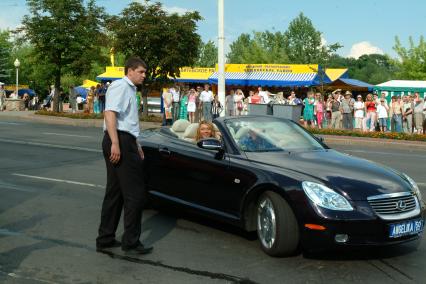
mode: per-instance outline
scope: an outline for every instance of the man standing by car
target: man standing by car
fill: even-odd
[[[137,141],[139,134],[139,124],[138,107],[136,97],[136,86],[142,83],[146,76],[146,63],[138,57],[133,57],[128,59],[125,65],[125,77],[112,83],[106,94],[106,106],[104,116],[104,129],[105,133],[102,145],[107,171],[107,180],[106,191],[102,207],[101,222],[96,240],[97,252],[108,248],[121,246],[126,253],[145,254],[152,251],[152,247],[144,247],[140,241],[143,204],[145,200],[145,191],[143,177],[143,165],[144,153]],[[124,207],[124,231],[121,243],[115,240],[115,233],[120,220],[121,212]]]

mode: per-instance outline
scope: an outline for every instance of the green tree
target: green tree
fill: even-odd
[[[10,77],[11,67],[10,63],[11,59],[11,54],[10,56],[11,48],[10,35],[8,31],[0,31],[0,81],[4,83],[10,83]]]
[[[196,63],[195,62],[195,66],[200,67],[215,67],[216,64],[218,59],[218,49],[213,41],[210,40],[206,43],[202,43],[199,48],[199,57]]]
[[[338,55],[333,55],[330,59],[328,66],[330,68],[341,68],[345,67],[349,69],[349,77],[355,79],[367,82],[371,84],[376,84],[384,82],[392,79],[397,69],[397,66],[395,66],[394,62],[390,57],[386,55],[376,54],[372,54],[368,55],[363,55],[357,59],[353,58],[348,58],[342,57]]]
[[[417,46],[411,36],[409,38],[409,47],[407,48],[402,45],[398,37],[395,38],[395,44],[394,49],[397,53],[399,57],[400,61],[396,63],[400,69],[397,73],[397,77],[401,79],[422,80],[426,80],[426,43],[423,36],[420,37],[419,43]]]
[[[342,47],[338,42],[327,46],[323,45],[321,38],[321,32],[317,31],[313,25],[311,20],[302,13],[300,13],[298,17],[293,20],[284,34],[285,39],[284,43],[285,43],[284,49],[289,59],[290,63],[309,64],[316,64],[314,63],[326,64],[331,55],[340,48]]]
[[[67,72],[77,75],[87,72],[91,69],[91,64],[98,56],[99,43],[102,38],[102,33],[103,19],[105,14],[103,8],[96,7],[95,0],[84,1],[82,0],[27,0],[27,5],[31,14],[25,16],[22,22],[23,26],[18,32],[23,32],[25,37],[30,41],[34,48],[33,57],[38,59],[42,62],[47,62],[49,68],[46,71],[48,75],[54,78],[55,92],[58,94],[61,84],[61,76]],[[57,95],[55,95],[54,104],[54,111],[58,111],[59,107]]]
[[[268,63],[275,63],[279,64],[288,63],[288,58],[284,49],[285,43],[285,39],[282,33],[279,32],[273,33],[267,31],[263,32],[253,32],[253,36],[243,33],[231,45],[229,54],[227,55],[229,63],[243,64],[247,64],[251,63],[255,64]]]
[[[196,63],[198,56],[198,49],[201,43],[200,36],[196,33],[197,27],[197,23],[201,18],[198,12],[189,12],[182,15],[165,13],[160,2],[152,4],[148,1],[143,4],[134,2],[124,9],[119,16],[112,17],[109,24],[110,28],[113,32],[115,41],[115,50],[119,52],[123,52],[126,56],[137,55],[144,59],[148,64],[147,75],[142,87],[142,91],[144,107],[144,116],[147,116],[147,96],[149,88],[152,88],[154,83],[160,86],[165,83],[169,82],[169,77],[174,77],[179,76],[179,68],[185,66],[192,66]]]

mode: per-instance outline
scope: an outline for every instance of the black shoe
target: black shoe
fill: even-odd
[[[103,245],[97,244],[96,246],[96,250],[97,252],[101,252],[107,249],[121,247],[121,242],[120,242],[116,240],[114,240],[114,241],[108,244],[101,244]]]
[[[131,248],[122,248],[123,252],[124,250],[126,254],[131,255],[142,255],[151,253],[153,251],[153,247],[145,247],[144,245],[140,244],[138,246]]]

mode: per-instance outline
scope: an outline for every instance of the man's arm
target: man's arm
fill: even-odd
[[[104,113],[106,128],[112,143],[111,148],[111,153],[109,158],[112,163],[118,163],[120,159],[121,155],[120,151],[118,135],[116,125],[116,113],[113,111],[106,110]]]

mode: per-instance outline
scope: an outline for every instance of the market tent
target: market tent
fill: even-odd
[[[334,81],[338,79],[343,78],[348,79],[349,77],[347,68],[327,68],[325,72],[331,81]]]
[[[180,76],[175,78],[170,78],[178,82],[189,83],[209,83],[209,78],[213,73],[216,70],[213,68],[199,68],[184,67],[180,68]]]
[[[420,97],[426,98],[426,81],[399,80],[393,80],[374,86],[374,92],[379,93],[384,93],[388,101],[390,101],[391,97],[395,95],[407,95],[417,92],[420,94]]]
[[[393,80],[377,85],[376,85],[373,90],[383,91],[404,92],[410,93],[417,92],[422,93],[426,92],[426,81],[422,81],[402,80]]]
[[[86,88],[96,87],[99,83],[91,80],[85,79],[87,80],[83,80],[83,85],[81,85],[81,87]]]
[[[288,86],[286,87],[306,86],[321,85],[320,76],[316,73],[284,73],[262,72],[236,73],[226,72],[225,77],[226,83],[230,85],[262,86],[276,86],[281,87]],[[208,79],[212,83],[217,84],[218,77],[218,73],[216,72]],[[323,81],[324,84],[330,83],[331,81],[327,76]]]
[[[231,85],[254,86],[277,86],[282,87],[311,86],[331,83],[331,80],[325,74],[320,77],[321,69],[320,65],[309,65],[295,64],[291,65],[275,64],[226,64],[225,69],[225,76],[226,84]],[[209,81],[210,83],[217,84],[218,80],[218,73],[216,72],[210,76]]]
[[[355,79],[350,79],[340,78],[329,84],[328,85],[326,89],[330,90],[339,89],[347,90],[352,91],[356,91],[365,92],[372,91],[374,86],[365,82]]]
[[[236,85],[247,86],[248,84],[247,79],[248,81],[248,74],[243,72],[225,72],[225,78],[226,84],[231,85]],[[209,83],[214,84],[218,84],[218,72],[214,72],[208,79]]]
[[[106,68],[106,72],[105,72],[101,74],[96,77],[96,80],[105,81],[111,81],[123,78],[125,76],[124,71],[124,67],[107,66]]]

